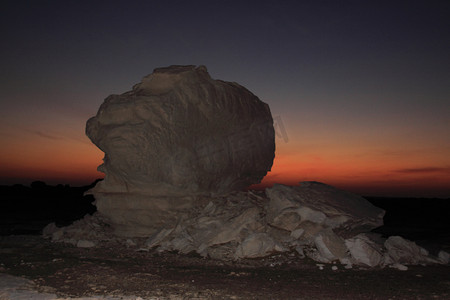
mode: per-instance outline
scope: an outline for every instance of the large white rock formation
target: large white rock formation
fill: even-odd
[[[95,194],[104,192],[138,193],[156,196],[180,196],[209,193],[220,194],[244,188],[261,180],[271,168],[273,162],[275,146],[273,122],[269,106],[239,84],[212,79],[204,66],[172,66],[164,68],[155,69],[153,73],[147,76],[130,91],[120,95],[112,95],[105,99],[96,116],[87,121],[86,134],[105,154],[104,162],[98,169],[107,175],[91,192]]]
[[[108,217],[119,235],[144,236],[168,222],[173,222],[179,214],[201,204],[204,196],[226,194],[259,182],[271,168],[274,159],[275,141],[273,122],[269,106],[239,84],[212,79],[204,66],[172,66],[156,69],[130,91],[120,95],[112,95],[105,99],[96,116],[88,120],[85,134],[105,153],[104,162],[98,169],[106,174],[105,179],[88,192],[95,196],[98,211]]]
[[[301,257],[307,256],[320,263],[334,263],[338,261],[349,267],[353,264],[371,267],[393,265],[401,269],[408,269],[402,264],[433,263],[448,263],[450,255],[444,251],[432,259],[426,250],[400,237],[391,237],[385,240],[369,231],[382,225],[384,212],[361,197],[318,182],[303,182],[298,186],[276,185],[261,192],[239,190],[261,180],[271,168],[275,150],[273,120],[268,106],[239,84],[210,79],[205,67],[185,66],[172,66],[155,70],[130,91],[120,95],[109,96],[101,106],[96,116],[87,121],[86,133],[105,154],[104,162],[99,168],[107,177],[88,192],[95,196],[99,214],[85,218],[66,228],[57,228],[54,224],[46,227],[43,234],[57,241],[64,241],[80,247],[92,247],[117,235],[127,238],[130,246],[135,243],[128,238],[145,237],[144,247],[163,251],[196,252],[202,256],[223,259],[261,258],[274,253],[296,253]]]

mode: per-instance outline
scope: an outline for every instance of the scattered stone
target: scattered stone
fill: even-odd
[[[393,268],[397,269],[401,271],[407,271],[408,269],[408,267],[402,264],[398,263],[395,263],[389,266],[392,268]]]
[[[302,228],[298,228],[298,229],[293,230],[290,235],[295,239],[299,239],[303,234],[306,231]]]
[[[386,241],[384,245],[387,251],[385,259],[387,264],[393,263],[396,264],[410,264],[414,265],[424,263],[438,263],[438,260],[431,258],[427,250],[419,246],[415,243],[411,241],[405,239],[399,236],[391,236]]]
[[[345,244],[343,239],[339,237],[333,232],[331,228],[323,230],[315,236],[314,241],[315,245],[319,252],[322,257],[330,262],[347,257],[347,248]]]
[[[450,254],[448,252],[441,250],[440,252],[439,250],[438,256],[438,260],[443,264],[449,264],[450,262]]]
[[[246,238],[237,248],[235,258],[251,258],[264,257],[274,252],[280,252],[284,250],[282,246],[277,243],[269,236],[265,233],[255,233]]]
[[[47,238],[51,237],[54,233],[58,231],[59,229],[54,222],[53,222],[44,227],[43,232],[42,230],[42,235]]]
[[[295,248],[295,251],[299,254],[300,258],[305,258],[305,255],[302,247],[298,246]]]
[[[93,247],[101,242],[114,240],[114,235],[112,230],[106,222],[104,217],[97,213],[93,215],[87,215],[83,218],[66,227],[58,228],[58,230],[52,233],[51,236],[52,241],[57,242],[62,242],[74,245],[80,247]],[[50,232],[46,230],[44,237],[49,237]],[[92,242],[95,245],[91,245]]]
[[[61,239],[64,235],[64,229],[58,229],[58,230],[52,233],[51,237],[53,241],[56,241]]]
[[[270,200],[267,212],[268,220],[271,225],[287,230],[292,231],[291,227],[297,227],[302,223],[311,223],[316,226],[309,226],[303,234],[307,236],[313,236],[319,231],[324,228],[330,228],[342,237],[352,237],[359,233],[367,232],[383,224],[384,210],[374,206],[364,198],[319,182],[303,182],[298,186],[288,186],[277,184],[272,188],[266,189],[266,193]],[[296,213],[297,217],[291,215]]]
[[[365,265],[370,267],[374,267],[379,265],[383,262],[383,258],[382,247],[374,242],[365,234],[359,234],[352,238],[345,240],[345,244],[347,247],[352,257],[355,264],[361,265]]]
[[[300,185],[300,193],[293,187],[277,185],[272,188],[265,189],[267,196],[262,195],[256,195],[252,192],[238,192],[227,196],[210,198],[209,203],[201,210],[192,211],[190,215],[183,215],[175,224],[171,223],[151,235],[146,244],[149,248],[156,247],[161,251],[179,251],[183,253],[194,251],[203,256],[208,256],[222,259],[253,258],[266,256],[273,252],[282,252],[288,249],[295,249],[301,256],[305,255],[304,247],[307,247],[306,255],[317,261],[327,263],[348,257],[348,250],[343,238],[335,233],[346,233],[345,228],[353,232],[356,225],[352,228],[346,225],[358,223],[352,217],[351,213],[346,213],[344,229],[337,226],[336,208],[338,204],[333,203],[333,198],[329,197],[328,207],[324,199],[320,205],[326,212],[334,212],[327,214],[316,210],[318,205],[309,200],[304,200],[304,196],[308,194],[321,194],[319,189],[324,189],[325,193],[340,195],[340,191],[324,184],[305,182]],[[383,210],[374,209],[381,219]],[[364,225],[367,226],[368,221],[364,220]],[[367,200],[357,198],[360,202]]]

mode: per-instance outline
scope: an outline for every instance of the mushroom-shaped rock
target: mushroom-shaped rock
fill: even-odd
[[[260,182],[272,166],[275,148],[275,134],[269,106],[245,88],[236,83],[212,79],[204,66],[173,66],[155,69],[153,73],[145,77],[129,91],[120,95],[111,95],[105,99],[96,116],[87,121],[86,134],[105,154],[104,163],[97,168],[107,176],[88,192],[95,196],[98,210],[119,227],[125,224],[130,228],[121,231],[126,236],[134,226],[137,232],[141,225],[153,227],[163,222],[170,222],[174,219],[166,216],[166,212],[192,208],[198,198],[207,195],[220,195],[241,189]]]
[[[275,146],[273,120],[268,106],[240,84],[211,79],[204,66],[173,66],[164,68],[155,69],[153,73],[147,76],[130,91],[120,95],[110,95],[102,104],[96,116],[88,120],[85,133],[105,154],[104,162],[98,169],[107,175],[91,192],[137,192],[154,195],[181,195],[203,193],[222,193],[240,189],[259,182],[271,168],[274,157]]]

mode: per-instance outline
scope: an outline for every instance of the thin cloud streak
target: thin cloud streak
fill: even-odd
[[[62,140],[63,138],[58,136],[47,134],[40,131],[29,131],[32,133],[40,137],[47,138],[45,139],[58,140]]]
[[[30,133],[43,138],[58,141],[65,140],[69,139],[86,145],[93,145],[93,143],[85,136],[75,134],[64,136],[59,135],[55,134],[51,134],[42,132],[43,131],[36,130],[24,129]]]
[[[398,173],[411,174],[417,174],[436,173],[450,173],[450,167],[424,167],[420,168],[407,168],[394,170],[392,171]]]

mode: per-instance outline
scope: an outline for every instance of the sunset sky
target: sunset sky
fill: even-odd
[[[84,134],[86,120],[95,114],[106,96],[128,91],[155,68],[176,64],[205,65],[213,78],[236,82],[246,87],[271,107],[276,129],[276,157],[272,170],[264,180],[267,185],[274,182],[293,184],[306,180],[320,181],[364,195],[450,197],[450,1],[200,1],[68,1],[3,1],[0,11],[1,39],[0,184],[29,183],[37,179],[52,184],[84,185],[103,175],[96,170],[104,155]]]

